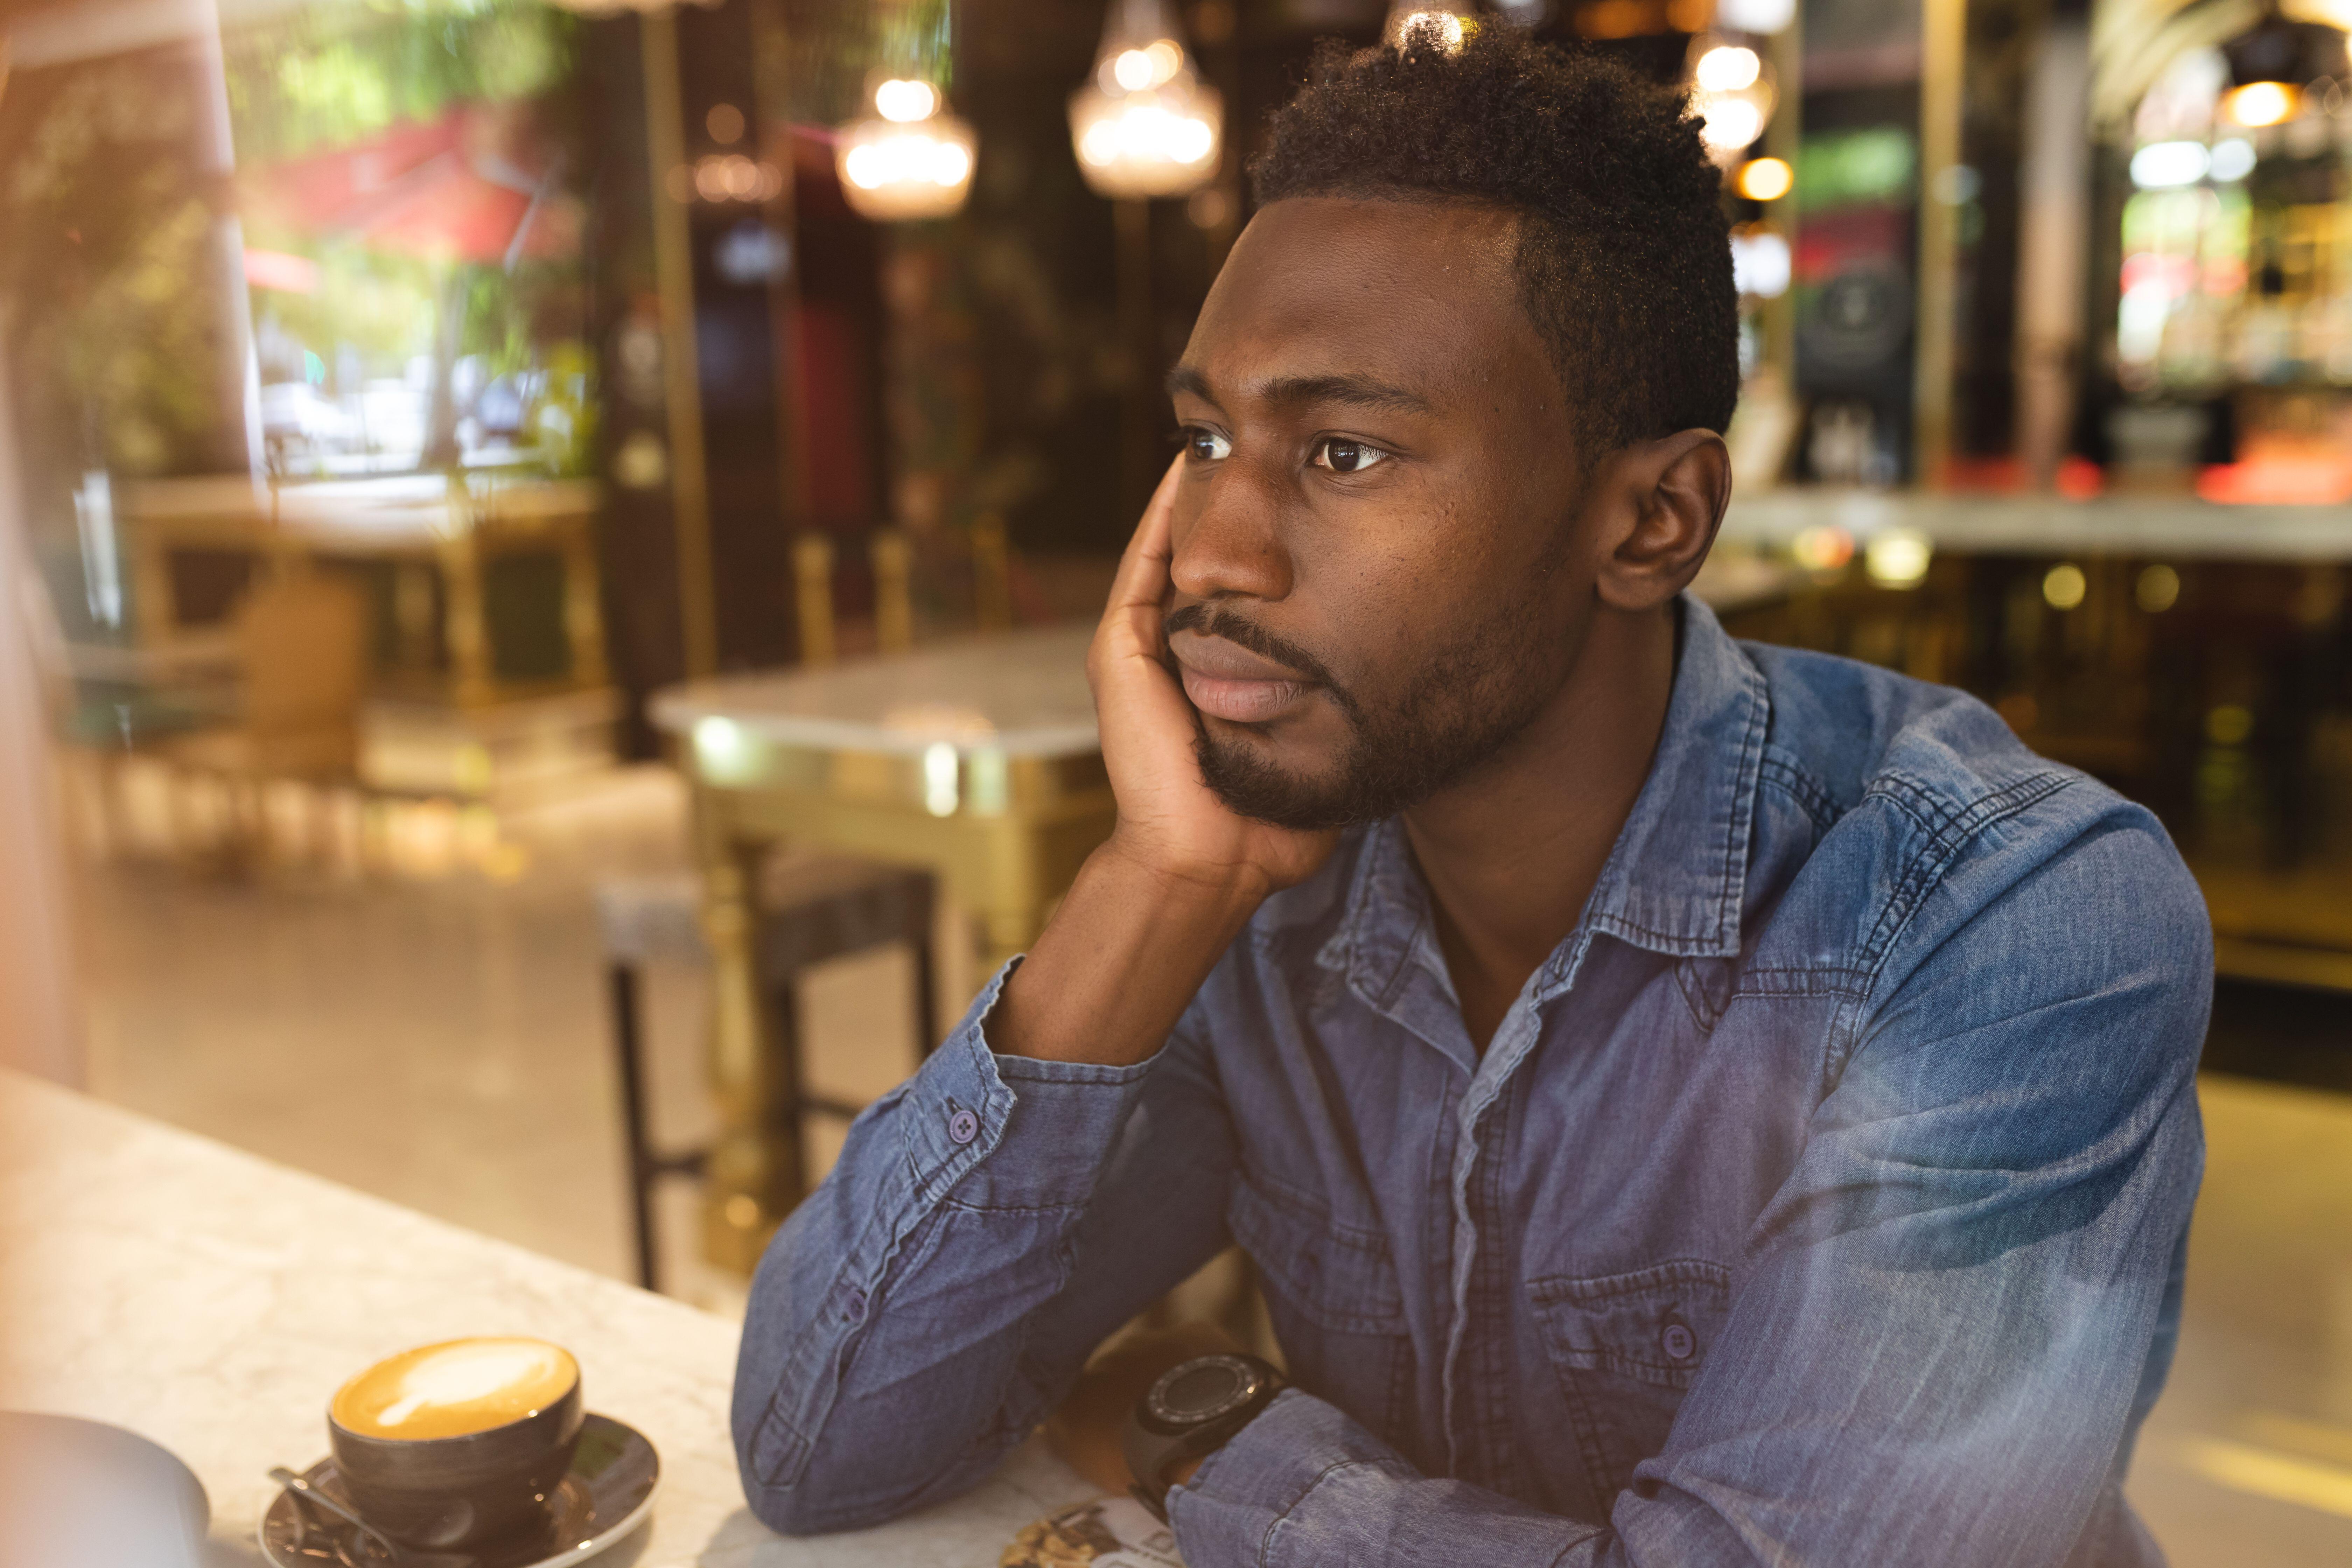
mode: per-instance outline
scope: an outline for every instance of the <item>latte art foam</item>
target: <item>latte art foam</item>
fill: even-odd
[[[526,1338],[474,1338],[432,1344],[402,1353],[360,1373],[338,1391],[330,1408],[333,1420],[348,1431],[371,1437],[417,1440],[465,1436],[527,1418],[560,1400],[579,1381],[579,1367],[570,1352],[549,1342]]]

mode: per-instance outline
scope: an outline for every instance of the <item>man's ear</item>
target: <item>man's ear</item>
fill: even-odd
[[[1729,497],[1731,478],[1728,452],[1721,437],[1703,427],[1632,445],[1608,458],[1599,478],[1599,496],[1611,515],[1610,549],[1599,564],[1595,586],[1603,603],[1613,609],[1638,612],[1664,605],[1693,580],[1712,543]]]

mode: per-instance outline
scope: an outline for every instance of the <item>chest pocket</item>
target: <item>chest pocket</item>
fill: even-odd
[[[1234,1184],[1228,1215],[1229,1229],[1256,1265],[1269,1313],[1292,1380],[1307,1392],[1334,1404],[1377,1435],[1394,1442],[1407,1411],[1411,1362],[1399,1278],[1384,1237],[1377,1232],[1335,1223],[1321,1205],[1292,1188],[1245,1173]]]
[[[1624,1274],[1575,1279],[1550,1277],[1529,1280],[1528,1289],[1544,1330],[1595,1501],[1603,1518],[1640,1462],[1660,1452],[1682,1401],[1728,1313],[1729,1271],[1717,1264],[1684,1258]]]

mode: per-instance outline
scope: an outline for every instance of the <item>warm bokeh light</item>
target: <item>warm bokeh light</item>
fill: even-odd
[[[923,80],[893,79],[880,83],[874,93],[877,111],[885,119],[894,122],[906,123],[925,120],[940,108],[940,95],[932,85]]]
[[[1837,572],[1850,562],[1854,552],[1853,536],[1843,529],[1828,525],[1817,525],[1800,531],[1790,542],[1790,553],[1798,565],[1811,572],[1826,574]]]
[[[1692,108],[1702,119],[1701,134],[1703,142],[1718,159],[1747,148],[1761,134],[1769,114],[1765,107],[1748,97],[1735,93],[1693,95]]]
[[[2063,611],[2072,611],[2083,603],[2087,592],[2087,579],[2082,568],[2071,563],[2064,563],[2051,568],[2042,580],[2042,596],[2051,607]]]
[[[1186,59],[1181,47],[1172,39],[1162,37],[1141,47],[1123,49],[1106,61],[1103,69],[1107,76],[1106,88],[1133,93],[1156,87],[1173,79],[1183,68]]]
[[[1113,75],[1118,86],[1124,90],[1138,91],[1152,85],[1152,64],[1149,56],[1141,49],[1123,51],[1112,63]]]
[[[877,191],[897,183],[908,182],[947,188],[954,186],[968,176],[971,162],[968,151],[953,141],[919,132],[880,138],[849,150],[844,161],[849,182],[861,190]]]
[[[2293,118],[2301,107],[2302,91],[2291,84],[2275,81],[2253,81],[2235,89],[2223,100],[2222,110],[2227,118],[2241,125],[2256,128],[2278,124]]]
[[[976,137],[969,123],[946,110],[945,97],[934,83],[912,76],[887,78],[873,84],[870,116],[837,128],[835,163],[844,195],[852,209],[869,220],[894,221],[942,217],[960,210],[968,195],[976,155]]]
[[[1114,10],[1091,81],[1073,94],[1069,103],[1071,132],[1082,175],[1096,193],[1117,199],[1183,196],[1199,189],[1215,174],[1222,149],[1222,101],[1216,90],[1199,82],[1174,29],[1173,16],[1163,9],[1156,14],[1136,17]]]
[[[974,139],[971,128],[958,118],[939,115],[906,125],[877,120],[858,122],[843,130],[836,145],[837,166],[845,196],[854,209],[871,219],[898,220],[945,216],[960,209],[968,194],[974,160]]]
[[[2171,608],[2178,602],[2181,585],[2178,572],[2170,566],[2159,563],[2149,565],[2141,572],[2135,584],[2135,600],[2143,611],[2151,614],[2160,614]]]
[[[1869,537],[1864,551],[1865,573],[1873,583],[1887,588],[1910,589],[1924,582],[1933,557],[1932,542],[1926,533],[1916,529],[1898,527],[1882,530]]]
[[[1759,79],[1762,64],[1756,51],[1744,47],[1726,45],[1710,48],[1698,58],[1694,72],[1694,80],[1698,88],[1708,92],[1727,92],[1749,87]]]
[[[1773,201],[1786,195],[1793,186],[1793,169],[1784,159],[1766,157],[1748,161],[1741,168],[1736,180],[1736,188],[1740,196],[1758,201]]]
[[[1076,135],[1081,163],[1091,171],[1118,174],[1121,177],[1146,184],[1181,179],[1208,167],[1215,149],[1217,125],[1214,120],[1186,106],[1173,108],[1137,96],[1088,118]],[[1139,193],[1153,195],[1179,194],[1172,188]]]
[[[782,173],[776,166],[739,154],[706,156],[692,166],[690,179],[693,195],[709,203],[752,203],[772,199],[782,189]]]
[[[1391,9],[1383,32],[1383,41],[1392,47],[1402,47],[1410,35],[1418,32],[1450,53],[1460,48],[1475,22],[1466,5],[1433,4],[1427,0],[1401,0]]]

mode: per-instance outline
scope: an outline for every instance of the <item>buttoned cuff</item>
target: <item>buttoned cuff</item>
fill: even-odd
[[[1091,1194],[1099,1170],[1139,1094],[1151,1061],[1119,1067],[1001,1056],[990,1047],[984,1027],[1018,959],[998,970],[961,1022],[909,1083],[901,1113],[919,1205],[952,1189],[956,1204],[991,1209],[1040,1209],[1083,1206]]]

